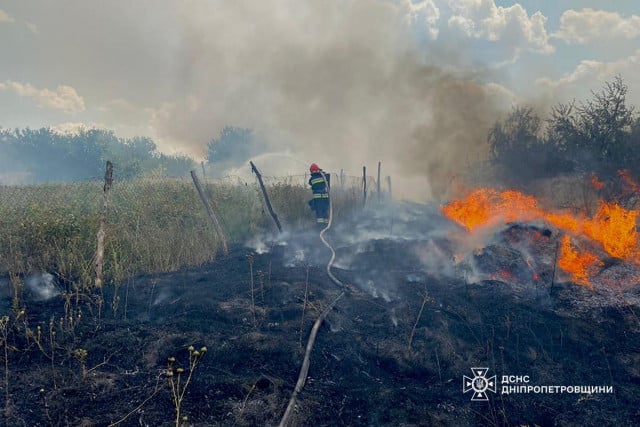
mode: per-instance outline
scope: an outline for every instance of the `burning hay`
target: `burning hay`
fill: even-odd
[[[441,209],[444,215],[467,230],[470,234],[487,233],[504,224],[517,222],[543,224],[556,230],[562,236],[556,241],[557,249],[554,264],[567,274],[572,282],[591,287],[597,282],[603,282],[603,271],[619,263],[614,260],[624,261],[628,281],[637,282],[640,259],[640,237],[636,228],[636,221],[640,211],[626,208],[614,202],[600,201],[596,212],[591,218],[585,213],[554,210],[542,207],[542,203],[532,196],[511,190],[502,192],[491,189],[477,189],[461,199],[452,201]],[[528,246],[533,249],[539,248],[540,236],[534,236]]]

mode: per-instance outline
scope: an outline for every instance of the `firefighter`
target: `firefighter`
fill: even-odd
[[[310,171],[311,175],[309,181],[313,196],[309,203],[310,208],[315,212],[317,224],[324,226],[329,223],[329,210],[330,206],[329,195],[329,174],[325,174],[315,162],[310,165]]]

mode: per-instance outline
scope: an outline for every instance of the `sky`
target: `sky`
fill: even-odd
[[[271,145],[272,149],[298,161],[267,174],[280,175],[316,160],[327,170],[343,169],[356,175],[363,164],[384,163],[386,173],[402,178],[427,196],[440,191],[458,170],[481,155],[489,126],[516,105],[531,105],[543,112],[557,102],[584,100],[619,73],[629,87],[628,102],[640,106],[640,3],[636,0],[597,1],[593,0],[325,0],[321,2],[294,0],[138,0],[134,2],[123,0],[1,0],[0,5],[0,127],[54,127],[62,130],[90,126],[112,129],[121,137],[150,136],[163,152],[188,154],[202,160],[208,142],[226,126],[248,127]]]

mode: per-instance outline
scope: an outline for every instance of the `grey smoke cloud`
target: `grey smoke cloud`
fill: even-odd
[[[367,163],[372,171],[378,160],[383,161],[386,173],[398,177],[417,177],[423,195],[429,195],[429,186],[438,194],[466,161],[476,160],[484,154],[487,130],[496,117],[502,98],[470,76],[456,75],[434,65],[444,58],[425,58],[407,24],[407,4],[378,0],[331,0],[320,2],[302,2],[291,0],[261,2],[240,0],[231,2],[186,1],[179,12],[180,40],[173,83],[184,95],[156,110],[153,123],[162,139],[180,142],[191,153],[203,155],[206,143],[226,125],[251,128],[277,150],[288,149],[303,159],[321,162],[325,169],[344,168],[356,172]]]
[[[2,9],[19,20],[30,20],[39,31],[6,32],[6,43],[0,46],[8,79],[41,88],[71,87],[84,102],[84,110],[71,118],[52,115],[61,111],[43,110],[55,125],[63,121],[92,123],[96,120],[125,137],[141,135],[154,137],[160,149],[169,153],[182,152],[199,157],[205,156],[207,143],[227,125],[252,129],[277,152],[288,152],[303,163],[318,162],[325,170],[357,175],[366,164],[372,176],[378,161],[383,161],[383,175],[392,175],[395,196],[403,192],[423,198],[441,193],[452,174],[456,174],[467,161],[483,157],[487,131],[505,101],[501,93],[480,82],[488,80],[479,66],[469,67],[467,47],[459,39],[434,40],[439,14],[432,2],[415,14],[416,2],[405,0],[333,0],[313,1],[285,0],[184,0],[179,2],[164,0],[89,2],[81,0],[44,0],[38,3],[16,2]],[[20,105],[3,108],[1,112],[11,119]],[[278,168],[262,172],[278,176]]]

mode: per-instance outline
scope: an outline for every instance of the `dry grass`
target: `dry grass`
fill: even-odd
[[[112,202],[108,217],[107,234],[105,242],[105,276],[109,282],[118,284],[135,274],[174,271],[181,268],[200,265],[216,258],[221,246],[191,181],[186,179],[146,179],[134,181],[115,181],[111,191]],[[44,271],[53,272],[68,283],[81,287],[92,285],[94,273],[93,258],[95,253],[102,198],[102,184],[98,182],[54,184],[0,187],[0,274],[11,272],[18,275]],[[264,207],[261,193],[255,184],[210,183],[204,183],[204,188],[222,222],[225,233],[231,243],[243,242],[255,233],[275,230],[272,220]],[[308,208],[309,188],[283,180],[270,182],[267,188],[274,208],[285,228],[296,229],[313,223],[313,214]],[[338,216],[346,214],[359,204],[357,191],[334,191],[335,212]]]

